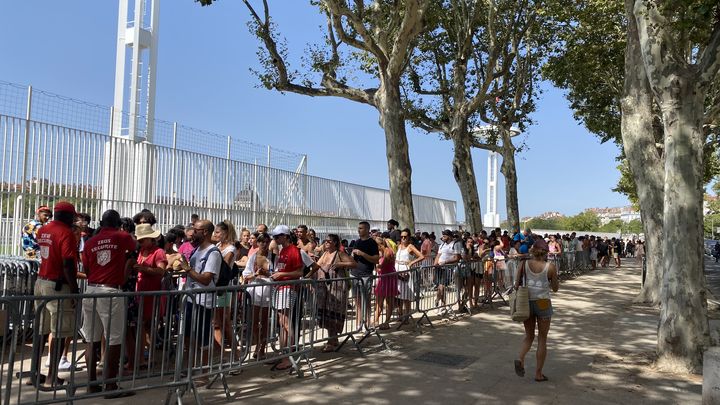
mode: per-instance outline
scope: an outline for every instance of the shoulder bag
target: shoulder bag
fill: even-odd
[[[512,321],[523,322],[528,319],[530,315],[529,300],[529,292],[526,284],[526,269],[527,261],[523,261],[522,268],[523,269],[519,286],[510,296],[510,313]]]

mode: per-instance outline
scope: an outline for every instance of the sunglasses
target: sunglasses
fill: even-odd
[[[401,238],[405,239],[410,237],[408,236],[410,235],[401,235]]]
[[[329,240],[324,240],[324,243],[334,243],[334,241],[332,240],[327,239]]]

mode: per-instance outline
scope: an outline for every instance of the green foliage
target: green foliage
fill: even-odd
[[[601,232],[605,232],[612,233],[620,231],[624,231],[624,229],[626,225],[623,221],[618,219],[614,219],[603,225],[598,229]]]
[[[643,225],[641,221],[639,220],[632,220],[623,227],[623,232],[626,233],[638,234],[643,234],[644,232]]]
[[[568,217],[540,218],[534,218],[531,220],[526,222],[526,227],[530,227],[531,229],[554,230],[579,231],[591,232],[600,230],[600,220],[596,213],[585,211],[573,216]]]

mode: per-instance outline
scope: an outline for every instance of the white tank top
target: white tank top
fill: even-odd
[[[531,271],[529,265],[525,261],[525,268],[526,284],[528,288],[529,298],[531,300],[546,299],[550,299],[550,282],[548,279],[548,269],[551,262],[547,262],[541,272],[537,274]]]
[[[410,253],[408,248],[404,248],[398,247],[395,264],[397,271],[408,270],[408,263],[413,260],[413,256]]]

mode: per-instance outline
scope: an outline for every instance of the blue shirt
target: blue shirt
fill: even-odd
[[[517,233],[513,239],[515,241],[520,241],[521,243],[520,250],[519,248],[519,253],[524,254],[530,253],[529,252],[529,248],[533,245],[534,241],[531,236],[532,235],[525,236],[521,233]]]

